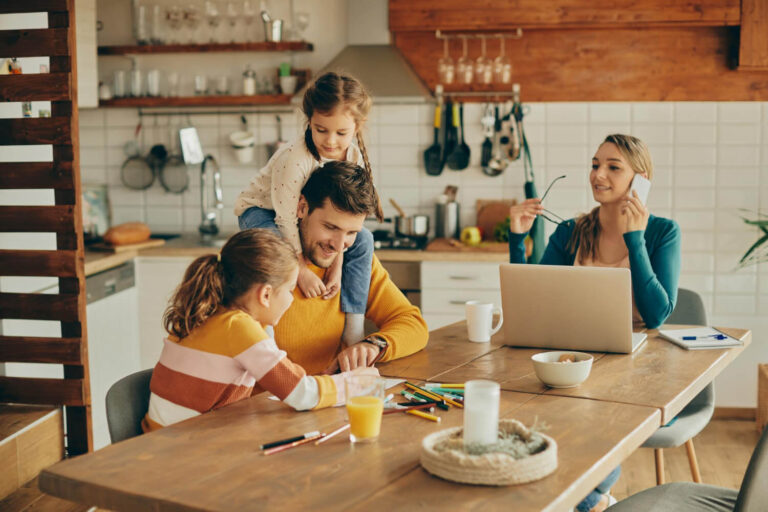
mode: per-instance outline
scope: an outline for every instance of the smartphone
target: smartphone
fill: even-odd
[[[629,193],[632,198],[632,191],[635,190],[639,198],[644,205],[646,204],[648,196],[651,186],[651,182],[640,174],[635,172],[631,185]]]

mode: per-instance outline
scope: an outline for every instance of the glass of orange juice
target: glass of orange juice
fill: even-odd
[[[383,409],[385,382],[383,378],[372,375],[355,375],[345,378],[346,406],[350,424],[350,442],[355,443],[374,442],[379,436]]]

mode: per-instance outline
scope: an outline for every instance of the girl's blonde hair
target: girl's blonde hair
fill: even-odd
[[[269,284],[276,288],[285,284],[298,264],[296,253],[288,243],[270,229],[247,229],[232,236],[223,247],[220,253],[202,256],[193,261],[187,269],[182,282],[176,290],[163,317],[163,324],[168,333],[180,339],[187,336],[216,312],[220,306],[230,307],[255,285]]]
[[[327,116],[340,107],[344,107],[355,121],[357,130],[357,143],[363,157],[365,169],[373,182],[371,166],[362,133],[362,128],[368,116],[372,103],[372,99],[360,81],[350,75],[333,72],[327,72],[314,80],[305,91],[301,108],[309,121],[316,111]],[[309,124],[305,131],[305,143],[311,154],[319,161],[320,155],[312,139],[311,129]],[[383,211],[377,194],[376,196],[375,214],[378,220],[383,222]]]
[[[567,247],[570,252],[574,253],[579,249],[579,263],[583,264],[588,256],[593,260],[597,259],[599,251],[598,246],[600,234],[599,211],[599,205],[591,211],[578,217],[575,221],[575,225]],[[607,136],[601,145],[607,143],[613,143],[634,172],[639,174],[646,173],[648,180],[652,179],[653,173],[653,165],[649,150],[643,141],[633,136],[620,134],[612,134]]]

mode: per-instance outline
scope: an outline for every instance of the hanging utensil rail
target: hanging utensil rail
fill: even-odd
[[[513,33],[503,32],[491,33],[473,32],[451,33],[446,33],[439,30],[435,30],[435,37],[438,39],[490,39],[494,38],[515,39],[521,39],[523,35],[523,31],[522,28],[517,28]]]

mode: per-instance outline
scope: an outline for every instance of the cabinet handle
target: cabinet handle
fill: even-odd
[[[463,305],[467,302],[465,301],[456,300],[452,300],[448,303],[455,305]]]
[[[471,280],[475,279],[474,277],[470,276],[449,276],[449,279],[456,280]]]

